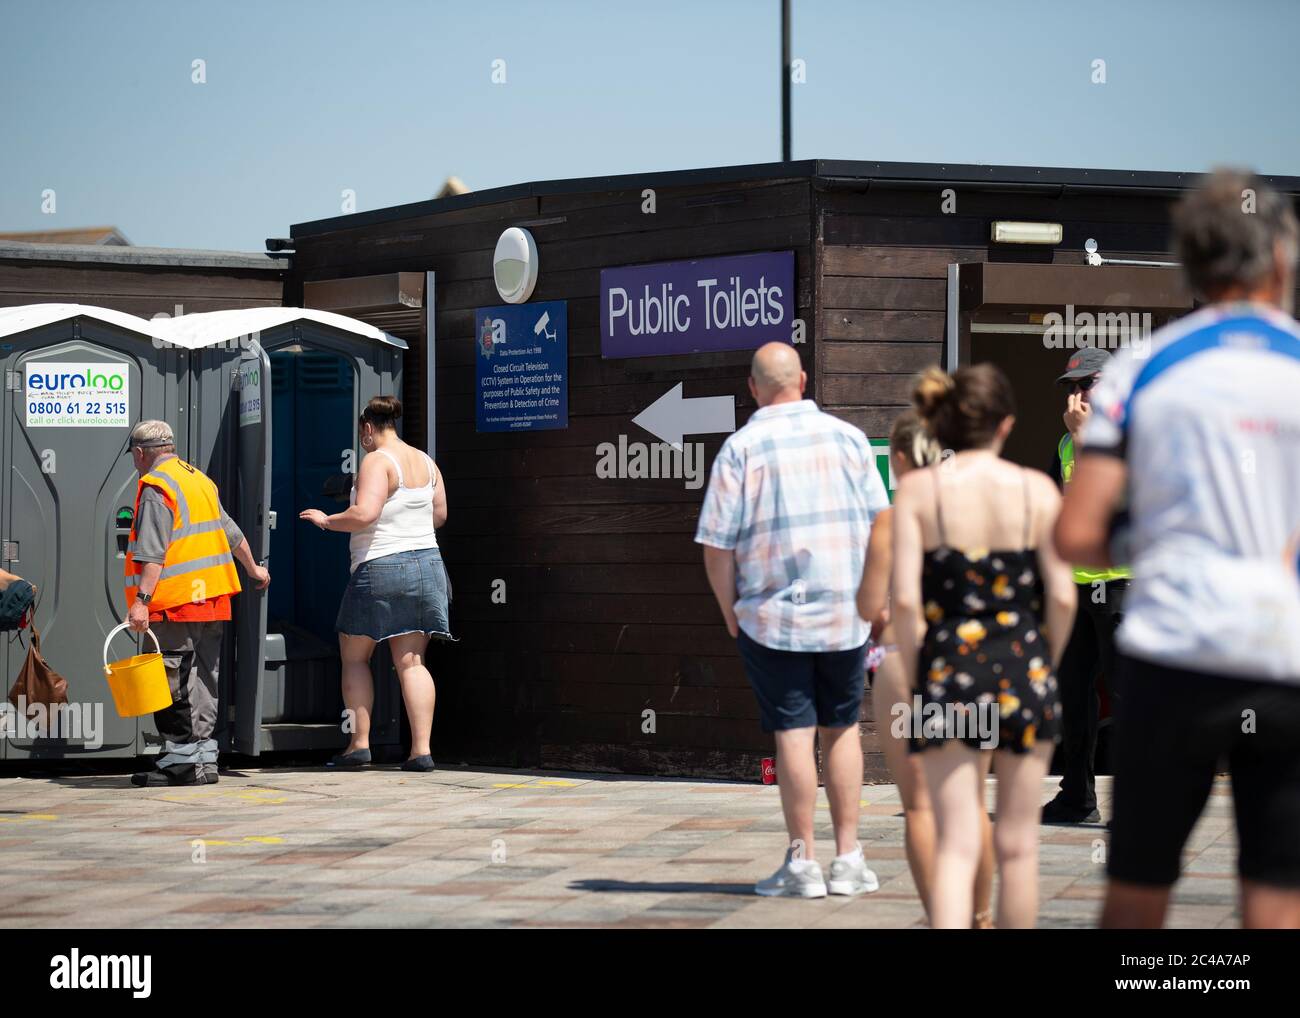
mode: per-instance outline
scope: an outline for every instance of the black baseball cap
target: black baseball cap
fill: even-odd
[[[1094,347],[1085,347],[1074,352],[1069,359],[1066,372],[1057,378],[1057,384],[1063,384],[1095,375],[1102,371],[1111,358],[1111,354],[1106,350]]]

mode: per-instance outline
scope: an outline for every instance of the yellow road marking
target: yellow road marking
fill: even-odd
[[[206,847],[215,846],[246,846],[251,843],[260,844],[285,844],[285,839],[275,836],[247,836],[237,842],[215,839],[194,838],[189,840],[198,842]]]
[[[30,813],[14,817],[0,817],[0,822],[23,822],[36,820],[49,821],[57,820],[57,815],[44,813]]]
[[[187,794],[173,793],[162,797],[163,801],[176,802],[189,802],[198,799],[231,799],[260,804],[279,804],[289,801],[289,797],[278,791],[267,789],[253,789],[249,790],[204,791]]]

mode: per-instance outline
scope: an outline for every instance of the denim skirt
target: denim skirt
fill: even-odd
[[[424,632],[436,639],[453,640],[449,629],[450,583],[439,549],[432,548],[392,554],[361,563],[352,574],[344,593],[336,622],[336,630],[345,635],[366,636],[377,641],[409,633]]]

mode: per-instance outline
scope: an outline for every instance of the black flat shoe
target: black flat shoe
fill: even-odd
[[[183,777],[158,770],[133,774],[131,780],[133,787],[187,786],[203,785],[208,783],[201,772]]]
[[[327,767],[342,769],[359,769],[371,763],[371,752],[368,748],[347,753],[337,754],[327,763]]]
[[[409,759],[402,764],[400,769],[404,771],[421,772],[432,772],[436,767],[431,755],[423,755]]]

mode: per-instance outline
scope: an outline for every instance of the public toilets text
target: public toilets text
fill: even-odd
[[[763,276],[756,287],[743,287],[739,276],[732,276],[728,288],[713,290],[719,283],[717,278],[697,280],[696,286],[703,289],[703,319],[705,329],[727,329],[781,324],[786,313],[780,302],[784,294],[781,287],[767,285]],[[626,317],[629,334],[634,336],[663,334],[688,331],[692,322],[690,296],[686,293],[673,294],[674,284],[665,281],[652,294],[650,285],[643,286],[641,294],[632,299],[624,287],[611,287],[608,292],[608,318],[610,335],[614,336],[617,319]]]

